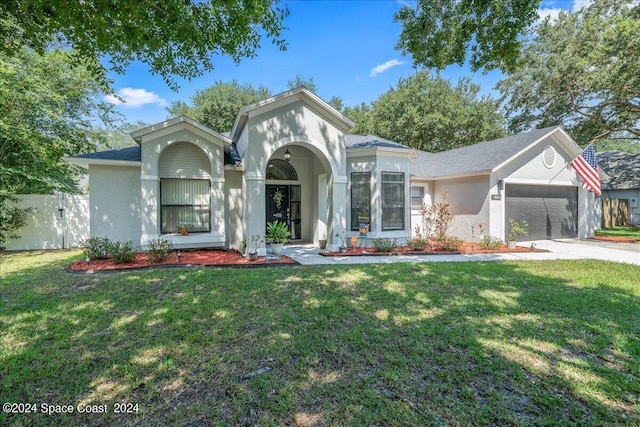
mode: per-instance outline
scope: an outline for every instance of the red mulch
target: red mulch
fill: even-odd
[[[462,253],[467,254],[505,253],[524,252],[547,252],[546,250],[536,249],[532,249],[529,247],[516,246],[516,248],[512,249],[507,248],[507,245],[503,245],[499,248],[494,250],[486,250],[478,249],[477,244],[472,248],[470,243],[464,242],[460,251],[448,251],[438,248],[420,251],[413,251],[407,246],[400,247],[392,252],[379,252],[370,247],[366,248],[358,247],[357,248],[349,247],[346,252],[328,252],[330,251],[321,252],[321,255],[328,256],[370,256],[393,255],[433,255],[456,254]]]
[[[252,261],[248,258],[243,258],[239,252],[230,250],[210,249],[203,250],[185,250],[181,251],[181,258],[179,262],[176,253],[168,260],[164,262],[154,264],[149,261],[145,253],[137,253],[133,262],[125,264],[115,264],[111,259],[99,260],[93,260],[88,263],[83,260],[77,261],[70,265],[70,270],[79,272],[132,269],[152,267],[155,266],[190,266],[194,265],[207,266],[220,266],[249,267],[267,265],[298,264],[293,260],[285,255],[279,260],[267,260],[263,257],[259,257],[256,261]]]
[[[640,241],[640,239],[632,237],[607,236],[595,236],[590,239],[596,240],[607,241],[615,242],[628,243],[634,243]]]

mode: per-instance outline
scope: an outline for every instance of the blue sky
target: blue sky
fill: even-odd
[[[155,123],[168,118],[167,106],[176,99],[188,102],[196,91],[211,86],[216,80],[229,81],[235,78],[241,83],[266,86],[274,93],[287,90],[287,81],[298,75],[307,78],[313,77],[319,96],[327,100],[333,96],[339,96],[347,107],[372,101],[397,84],[399,79],[415,73],[410,57],[403,56],[395,48],[401,29],[400,25],[393,22],[393,15],[402,5],[416,3],[406,0],[335,0],[331,1],[309,0],[282,0],[291,10],[285,21],[286,30],[282,36],[288,41],[288,49],[283,53],[267,39],[263,40],[255,58],[247,58],[236,64],[228,57],[220,56],[214,60],[215,70],[191,81],[178,79],[180,88],[176,93],[168,88],[161,77],[150,74],[145,64],[133,63],[124,75],[111,75],[114,90],[128,102],[116,106],[129,122],[143,121],[149,123]],[[468,76],[481,85],[483,93],[494,93],[493,88],[502,75],[498,72],[471,73],[468,67],[451,66],[440,73],[455,83],[460,77]],[[557,15],[560,9],[573,9],[585,0],[543,1],[539,15]]]

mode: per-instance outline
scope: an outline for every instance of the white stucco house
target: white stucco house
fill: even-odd
[[[90,234],[118,240],[131,240],[144,248],[152,239],[163,238],[172,241],[176,247],[240,247],[243,238],[265,234],[266,222],[277,219],[286,221],[290,228],[292,241],[317,244],[326,238],[328,248],[336,250],[343,235],[356,234],[361,224],[369,224],[368,238],[389,237],[403,241],[410,238],[414,226],[420,222],[419,204],[436,202],[446,189],[456,219],[453,233],[468,241],[473,224],[482,223],[491,235],[504,239],[508,218],[528,221],[530,238],[590,237],[599,224],[593,195],[580,187],[580,179],[567,165],[581,150],[567,133],[558,127],[543,129],[436,154],[417,151],[406,146],[374,136],[350,135],[351,121],[306,88],[297,88],[240,109],[230,134],[220,134],[183,115],[131,133],[138,146],[74,156],[66,161],[88,168],[90,188]],[[189,223],[193,230],[187,237],[174,233],[177,223]]]

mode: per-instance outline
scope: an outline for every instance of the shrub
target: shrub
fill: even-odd
[[[170,258],[174,249],[172,242],[162,239],[155,239],[150,242],[148,250],[146,251],[148,260],[153,263],[160,263]]]
[[[480,239],[478,246],[480,249],[491,250],[497,249],[501,247],[503,243],[502,240],[494,236],[489,236],[483,235]]]
[[[454,214],[451,211],[451,204],[447,201],[448,193],[449,192],[445,191],[441,193],[443,201],[435,203],[427,207],[424,203],[421,208],[422,222],[422,226],[425,236],[428,237],[433,234],[436,240],[439,241],[445,239],[449,230],[451,227],[455,218]]]
[[[392,252],[398,248],[398,244],[396,239],[379,238],[375,238],[372,242],[374,249],[380,252]]]
[[[110,252],[112,260],[117,264],[123,264],[132,262],[135,257],[135,253],[133,249],[133,243],[130,241],[123,242],[117,241],[110,244]]]
[[[456,251],[454,252],[460,251],[463,246],[464,242],[463,240],[456,237],[446,236],[438,241],[442,249],[446,251]]]
[[[277,221],[269,222],[267,223],[266,238],[273,243],[278,244],[282,244],[287,243],[290,233],[285,222]]]
[[[409,240],[408,244],[409,248],[413,251],[423,251],[428,245],[428,240],[422,238],[418,238],[416,237]]]
[[[111,242],[108,238],[104,237],[92,237],[79,243],[82,249],[85,256],[91,260],[104,259],[108,258],[111,248]]]

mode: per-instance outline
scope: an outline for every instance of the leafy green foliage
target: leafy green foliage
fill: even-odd
[[[25,225],[29,215],[33,212],[33,208],[20,209],[13,204],[18,200],[14,197],[0,193],[0,247],[4,243],[11,239],[19,238],[17,231]]]
[[[487,70],[498,69],[505,71],[514,70],[518,63],[518,55],[521,45],[521,37],[538,18],[537,10],[542,0],[527,0],[515,1],[503,0],[481,1],[439,0],[418,0],[415,7],[403,6],[394,16],[394,21],[402,23],[402,31],[396,48],[404,54],[410,54],[413,58],[414,65],[440,69],[452,64],[462,65],[470,52],[469,62],[473,72],[483,68]]]
[[[504,136],[503,118],[498,111],[498,102],[487,96],[479,96],[480,87],[467,78],[460,79],[457,85],[453,86],[451,82],[439,76],[432,76],[426,72],[419,72],[410,77],[401,79],[396,88],[391,89],[374,101],[370,107],[364,105],[346,109],[345,114],[357,124],[352,133],[372,134],[425,151],[437,152],[474,144],[479,142]]]
[[[508,222],[509,222],[510,231],[508,235],[509,241],[516,241],[519,236],[527,236],[528,234],[527,229],[528,225],[527,221],[523,221],[520,223],[513,219],[514,218],[509,218]]]
[[[111,257],[113,261],[117,264],[122,264],[129,263],[133,261],[135,257],[135,253],[133,249],[133,243],[130,241],[122,242],[120,241],[112,242],[109,248]]]
[[[112,247],[112,243],[110,239],[105,237],[92,237],[81,242],[80,241],[80,246],[83,250],[84,255],[91,260],[105,259],[109,257]]]
[[[63,51],[51,51],[42,56],[26,49],[17,51],[12,58],[0,53],[0,188],[8,194],[46,194],[56,190],[72,192],[77,191],[75,179],[79,171],[62,161],[62,157],[92,150],[95,146],[96,138],[93,128],[97,120],[102,119],[108,122],[113,119],[110,106],[97,100],[103,93],[85,68],[68,66],[67,59],[70,53]]]
[[[503,244],[502,240],[494,236],[486,235],[482,235],[478,244],[479,249],[490,250],[499,249]]]
[[[438,246],[439,245],[441,249],[447,251],[456,252],[460,251],[463,247],[465,243],[463,240],[454,236],[445,236],[437,241]]]
[[[639,100],[640,68],[640,4],[632,0],[602,0],[578,11],[561,12],[556,20],[547,19],[536,28],[536,36],[526,41],[521,56],[522,67],[498,83],[510,122],[510,129],[515,133],[534,128],[562,124],[580,144],[596,142],[599,150],[616,148],[625,151],[638,152],[640,137],[640,104]],[[610,141],[617,141],[631,144],[613,146]]]
[[[149,243],[148,248],[146,252],[148,258],[150,262],[155,263],[160,263],[167,260],[171,257],[174,250],[174,246],[170,241],[163,239],[154,239]]]
[[[398,243],[396,239],[382,238],[374,238],[372,241],[372,245],[375,250],[379,252],[384,252],[386,253],[395,251],[399,247]]]
[[[266,226],[266,239],[273,243],[279,244],[283,244],[287,242],[290,235],[287,225],[283,222],[275,220],[277,221],[268,222]]]
[[[191,99],[191,105],[181,101],[174,102],[167,109],[172,116],[184,114],[188,116],[218,132],[227,132],[231,130],[241,107],[255,103],[271,96],[270,90],[263,86],[255,88],[250,84],[241,84],[235,79],[228,83],[217,81],[211,86],[197,91]]]
[[[42,53],[53,43],[69,44],[75,51],[68,62],[88,66],[92,74],[107,87],[106,70],[99,62],[101,58],[108,57],[111,71],[122,74],[132,61],[139,61],[148,65],[152,73],[161,75],[172,88],[177,88],[173,75],[188,78],[196,77],[214,68],[212,58],[219,54],[228,55],[237,63],[241,58],[254,56],[263,35],[284,50],[287,43],[279,36],[284,29],[283,20],[288,14],[288,8],[278,6],[278,0],[230,0],[222,2],[210,0],[198,1],[168,0],[160,2],[134,2],[122,0],[107,2],[87,2],[80,0],[21,1],[9,0],[0,3],[0,51],[10,55],[17,54],[23,45]]]

